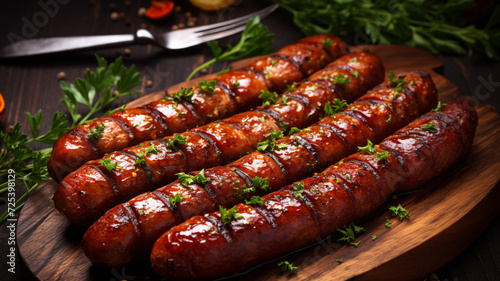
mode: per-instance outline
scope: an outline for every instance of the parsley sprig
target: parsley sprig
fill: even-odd
[[[52,151],[52,147],[35,150],[31,145],[37,143],[53,144],[65,133],[75,126],[85,123],[96,117],[97,113],[109,107],[112,102],[121,97],[140,92],[132,89],[141,83],[140,75],[133,65],[129,68],[124,67],[121,56],[110,64],[103,58],[96,55],[98,65],[96,71],[86,70],[83,79],[77,78],[72,84],[62,80],[59,85],[65,95],[61,102],[66,105],[72,121],[68,123],[68,116],[63,113],[55,113],[52,118],[51,126],[45,134],[39,134],[44,118],[41,109],[35,114],[26,113],[31,133],[31,139],[28,134],[22,132],[20,123],[16,123],[10,132],[0,132],[0,178],[5,178],[11,170],[15,171],[15,184],[24,184],[26,191],[15,203],[14,212],[20,210],[29,196],[44,182],[50,179],[47,168],[47,164]],[[80,115],[76,109],[82,105],[90,110],[85,116]],[[9,182],[0,182],[0,194],[7,192]],[[93,130],[92,136],[101,137],[104,125]],[[4,222],[12,213],[7,210],[0,218],[0,224]]]
[[[214,55],[214,58],[204,63],[198,67],[190,74],[186,80],[193,79],[194,75],[203,69],[207,68],[216,62],[221,61],[236,60],[266,54],[272,52],[273,38],[273,34],[269,32],[268,28],[260,23],[259,17],[255,17],[248,20],[239,42],[234,47],[228,44],[226,52],[223,52],[217,41],[211,41],[206,43],[211,49]]]
[[[353,223],[352,223],[347,226],[345,230],[339,229],[336,230],[341,233],[343,236],[337,240],[340,243],[344,243],[357,247],[360,243],[362,241],[354,242],[356,235],[360,234],[362,232],[366,231],[365,228],[358,226]]]
[[[183,186],[188,187],[193,184],[196,184],[203,185],[209,181],[211,180],[207,178],[206,178],[204,174],[204,169],[202,169],[196,176],[192,176],[184,173],[180,173],[174,174],[179,177],[178,178],[179,181]]]
[[[301,0],[273,0],[282,7],[292,13],[295,25],[299,27],[305,35],[321,34],[328,33],[347,38],[355,35],[362,40],[361,44],[402,44],[425,49],[435,54],[440,53],[448,53],[464,55],[476,52],[484,54],[488,57],[498,60],[500,59],[500,40],[498,40],[500,31],[500,5],[496,5],[488,19],[484,19],[486,23],[482,29],[466,21],[463,12],[475,5],[475,0],[447,1],[417,0],[400,1],[382,0],[375,1],[365,0],[320,0],[312,1],[305,6]]]
[[[272,151],[280,149],[284,149],[288,148],[285,145],[275,144],[275,141],[279,139],[284,137],[284,135],[282,131],[274,131],[270,133],[265,135],[268,139],[264,141],[258,143],[257,148],[258,152]]]
[[[348,106],[347,102],[345,100],[341,100],[337,98],[335,98],[332,103],[329,101],[324,105],[325,117],[329,117],[340,111],[344,108],[347,108]]]

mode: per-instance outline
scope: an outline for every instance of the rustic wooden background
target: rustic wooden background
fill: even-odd
[[[187,22],[185,13],[189,12],[198,19],[197,25],[221,21],[240,16],[265,7],[264,1],[238,1],[227,9],[215,12],[205,12],[191,6],[185,1],[178,1],[182,10],[171,15],[163,21],[153,22],[137,15],[138,8],[149,6],[149,1],[105,1],[91,0],[85,1],[55,0],[29,1],[3,0],[0,4],[0,47],[9,44],[9,37],[15,35],[26,38],[36,38],[60,36],[131,33],[145,24],[150,31],[159,32],[170,30],[172,25]],[[41,108],[47,117],[40,131],[44,132],[50,125],[50,117],[57,111],[65,112],[65,106],[58,102],[63,96],[56,75],[63,70],[67,75],[67,82],[81,76],[86,68],[95,69],[96,62],[92,52],[77,54],[15,60],[0,60],[0,92],[4,96],[6,104],[6,114],[0,122],[0,130],[6,130],[9,125],[20,122],[26,130],[27,122],[24,112],[34,113]],[[147,46],[130,46],[131,54],[123,56],[127,66],[133,63],[142,74],[143,82],[141,89],[144,93],[119,100],[117,106],[149,93],[156,92],[183,81],[192,70],[202,62],[212,57],[209,48],[202,46],[183,51],[167,52],[155,47]],[[500,218],[497,218],[481,236],[459,255],[434,274],[441,280],[457,281],[468,280],[500,280]],[[464,57],[437,55],[444,64],[443,75],[455,84],[461,91],[479,104],[491,104],[498,109],[500,105],[500,64],[478,56]],[[263,21],[275,35],[275,50],[298,39],[303,36],[294,25],[290,15],[285,10],[279,10]],[[22,262],[17,252],[16,274],[8,273],[6,264],[8,251],[7,239],[9,234],[6,224],[2,224],[0,235],[0,259],[2,280],[32,280],[33,277]],[[125,49],[124,48],[99,51],[110,61]],[[122,19],[113,20],[109,17],[113,9],[124,14]],[[227,63],[219,63],[208,71],[216,72],[226,68]],[[220,41],[224,43],[236,43],[239,37],[238,35]],[[20,185],[16,193],[17,199],[25,192]],[[152,80],[152,86],[146,87],[146,80]],[[6,205],[0,205],[0,212],[5,211]],[[46,3],[45,7],[39,3]]]

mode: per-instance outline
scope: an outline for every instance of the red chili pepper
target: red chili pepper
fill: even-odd
[[[152,6],[146,11],[145,16],[150,19],[160,19],[166,17],[173,10],[174,6],[174,5],[173,1],[152,1]]]

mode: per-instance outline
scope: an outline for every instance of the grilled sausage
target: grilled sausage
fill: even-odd
[[[241,204],[235,206],[238,216],[230,221],[222,222],[220,211],[194,217],[181,224],[174,227],[161,236],[154,245],[151,256],[154,269],[161,275],[170,280],[208,279],[246,270],[258,264],[311,244],[333,233],[338,228],[362,217],[373,211],[385,202],[391,193],[415,189],[443,172],[467,152],[472,143],[477,123],[477,116],[473,106],[464,102],[450,103],[440,111],[425,115],[383,141],[373,154],[359,152],[328,168],[322,173],[262,197],[262,206]],[[381,159],[379,155],[388,153],[386,157]],[[433,124],[431,131],[428,124]]]
[[[260,101],[259,96],[262,89],[281,92],[287,85],[300,81],[321,68],[333,60],[347,53],[346,45],[339,39],[330,35],[318,35],[305,38],[280,50],[276,53],[260,60],[243,69],[232,71],[215,77],[216,85],[208,90],[199,86],[193,87],[193,94],[191,98],[167,99],[156,101],[138,108],[132,108],[77,126],[64,135],[56,142],[50,159],[48,163],[48,170],[51,176],[56,182],[60,182],[66,175],[90,160],[101,158],[107,153],[120,150],[145,141],[160,138],[190,129],[213,121],[222,119],[257,106]]]
[[[181,134],[143,143],[126,149],[108,154],[102,159],[90,161],[66,177],[59,185],[53,197],[56,208],[64,214],[72,224],[84,226],[93,222],[111,207],[127,200],[134,196],[172,182],[176,173],[197,170],[230,162],[256,149],[259,142],[265,140],[266,136],[274,131],[279,131],[286,127],[295,127],[302,128],[317,121],[326,103],[337,98],[352,101],[360,91],[351,91],[349,87],[344,91],[335,89],[336,82],[334,77],[341,76],[362,88],[365,92],[372,87],[383,80],[383,67],[379,58],[369,53],[356,53],[342,57],[335,61],[335,65],[328,68],[327,75],[315,81],[308,81],[300,84],[293,90],[288,91],[272,105],[262,106],[251,112],[241,113],[229,118],[202,126]],[[357,63],[348,70],[336,66],[339,65],[350,66],[352,58],[357,58]],[[177,141],[180,136],[186,141],[183,145]],[[356,71],[358,80],[352,75],[351,71]]]
[[[296,180],[309,176],[314,172],[320,171],[345,156],[356,151],[357,146],[365,144],[368,138],[377,141],[407,124],[434,106],[437,101],[437,91],[429,75],[422,72],[406,72],[397,77],[407,81],[400,90],[396,91],[397,85],[385,83],[376,90],[371,91],[352,104],[345,110],[330,117],[325,118],[299,133],[275,141],[276,147],[287,148],[261,152],[255,152],[245,156],[234,162],[223,167],[214,167],[203,172],[208,181],[204,186],[195,184],[185,187],[178,181],[152,192],[138,196],[126,203],[114,207],[89,228],[83,239],[83,249],[93,263],[101,266],[116,267],[124,265],[133,258],[149,254],[152,244],[164,231],[194,215],[199,215],[217,210],[218,206],[230,207],[254,195],[250,187],[260,194],[278,189]],[[263,190],[257,187],[252,180],[257,177],[267,178],[269,187]],[[183,200],[173,206],[169,199],[179,195]]]

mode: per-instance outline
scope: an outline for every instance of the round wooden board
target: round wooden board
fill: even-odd
[[[272,279],[297,280],[421,280],[429,273],[443,265],[459,253],[484,230],[500,211],[498,200],[500,196],[500,153],[496,147],[500,140],[500,117],[492,107],[478,107],[479,121],[472,152],[448,171],[414,193],[399,196],[359,223],[368,230],[359,239],[363,241],[358,248],[342,246],[335,242],[335,237],[331,237],[300,251],[288,255],[286,259],[299,267],[299,273],[293,276],[284,276],[276,266],[276,262],[270,262],[242,275],[229,279],[248,280],[268,280]],[[51,198],[57,184],[51,181],[40,187],[28,200],[20,214],[17,237],[21,256],[34,275],[41,280],[162,280],[154,273],[148,261],[134,263],[123,268],[114,270],[92,266],[80,248],[80,240],[85,230],[73,227],[54,209]],[[358,50],[368,48],[383,59],[387,70],[398,71],[422,69],[430,72],[440,92],[440,100],[445,101],[456,99],[460,94],[455,86],[433,70],[439,70],[443,66],[436,58],[421,50],[403,46],[358,46]],[[401,204],[410,211],[410,219],[401,222],[393,218],[391,229],[385,227],[385,217],[390,216],[387,206]],[[134,102],[136,106],[157,99],[164,94],[160,92],[146,96]],[[336,259],[343,259],[344,263],[337,265]],[[378,237],[374,240],[370,239],[374,235]],[[170,89],[182,86],[176,85]]]

